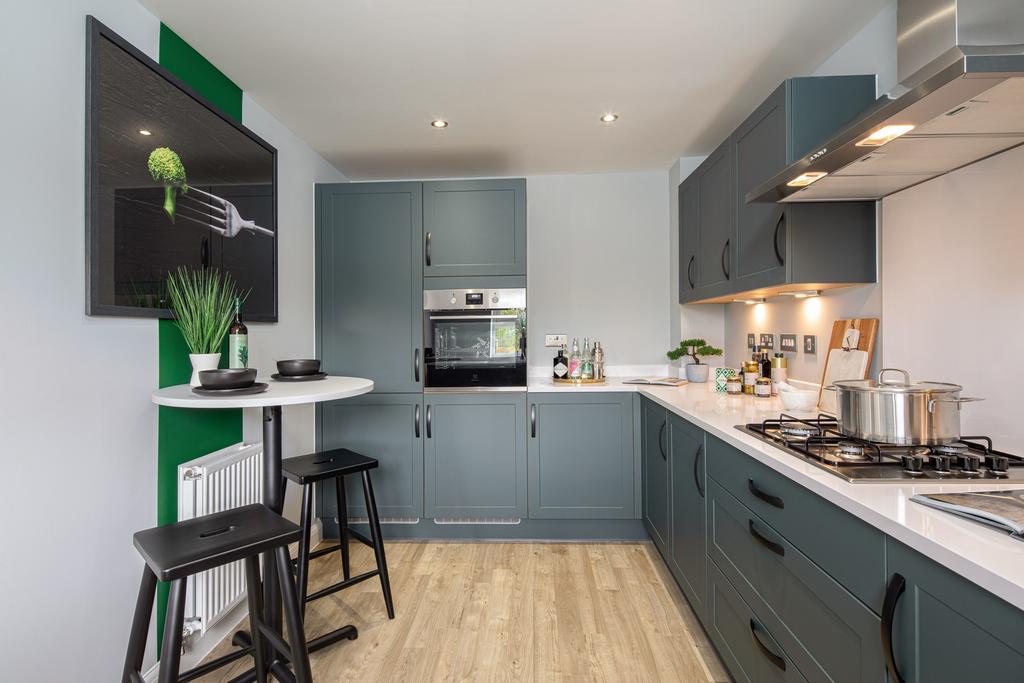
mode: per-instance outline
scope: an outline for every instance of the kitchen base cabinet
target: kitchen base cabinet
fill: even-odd
[[[667,424],[667,412],[665,408],[644,397],[641,401],[641,423],[642,435],[641,442],[643,489],[643,520],[653,541],[663,555],[667,555],[669,544],[669,476],[668,454],[666,438]]]
[[[633,446],[633,396],[629,393],[601,393],[587,394],[547,393],[530,394],[528,399],[529,421],[528,458],[529,486],[529,518],[534,519],[622,519],[635,517],[634,490],[636,463]]]
[[[522,393],[501,393],[481,392],[470,394],[435,393],[424,395],[424,458],[425,516],[429,518],[521,518],[527,515],[526,395]]]
[[[669,413],[667,429],[670,459],[670,541],[667,559],[670,571],[698,616],[704,613],[707,590],[707,565],[705,497],[706,485],[703,431],[673,413]]]
[[[320,449],[346,448],[379,461],[379,467],[370,472],[379,514],[382,518],[420,518],[423,514],[423,448],[422,433],[423,395],[418,394],[370,394],[320,405]],[[346,477],[348,514],[353,517],[366,517],[360,477]],[[330,482],[317,488],[321,517],[331,521],[336,517],[337,507],[334,485]]]
[[[769,632],[712,561],[708,562],[709,579],[707,612],[704,625],[713,644],[735,681],[739,683],[802,683],[806,680]]]
[[[899,672],[900,680],[910,683],[948,683],[972,681],[1024,681],[1024,613],[972,583],[892,539],[887,540],[887,553],[889,578],[886,605],[892,609],[883,612],[882,645],[893,653],[892,663]],[[890,667],[890,681],[897,680]]]

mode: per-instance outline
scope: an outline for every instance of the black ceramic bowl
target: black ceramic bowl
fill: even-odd
[[[199,380],[204,389],[234,389],[245,388],[253,385],[258,371],[252,368],[240,368],[238,369],[226,369],[204,370],[199,372]]]
[[[281,360],[277,361],[277,367],[279,374],[286,376],[299,376],[316,374],[320,372],[320,361],[316,359],[292,359],[290,360]]]

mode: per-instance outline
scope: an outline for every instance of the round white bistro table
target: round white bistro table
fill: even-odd
[[[152,395],[152,402],[162,406],[195,409],[263,408],[263,472],[262,491],[264,504],[279,514],[283,511],[285,488],[282,472],[281,422],[283,406],[309,404],[344,399],[368,393],[375,387],[372,380],[357,377],[329,376],[321,380],[300,382],[284,382],[261,378],[257,380],[268,383],[268,389],[260,394],[227,396],[201,396],[194,393],[188,384],[171,386],[155,391]],[[272,559],[264,562],[264,602],[267,621],[281,633],[281,599],[275,564]],[[233,640],[244,648],[237,656],[246,654],[251,644],[250,635],[240,631]],[[291,677],[283,662],[277,661],[270,666],[279,679]],[[255,680],[255,671],[246,676],[240,680]],[[331,643],[323,642],[313,650]],[[352,626],[351,637],[356,633]]]

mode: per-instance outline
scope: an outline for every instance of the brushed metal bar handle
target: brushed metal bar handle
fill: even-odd
[[[703,454],[704,448],[703,444],[700,444],[697,449],[694,461],[694,471],[693,469],[694,478],[697,490],[701,498],[705,498],[705,491],[700,479],[699,472],[699,465]]]
[[[785,548],[780,544],[769,539],[763,535],[755,528],[753,519],[748,519],[748,525],[749,533],[763,546],[775,554],[781,557],[785,557]]]
[[[426,435],[427,439],[432,438],[432,406],[428,405],[426,408]]]
[[[531,404],[530,420],[531,422],[531,438],[536,438],[537,432],[537,419],[536,404]]]
[[[774,666],[782,671],[786,671],[786,663],[784,659],[767,648],[761,641],[756,632],[758,628],[763,628],[754,619],[750,619],[749,625],[752,639],[756,646],[763,656],[771,662]]]
[[[431,264],[431,240],[432,236],[430,232],[427,232],[425,236],[425,265],[429,267]]]
[[[895,615],[899,600],[906,588],[906,579],[898,573],[894,573],[889,582],[887,587],[883,605],[881,623],[881,640],[887,669],[891,679],[897,683],[904,683],[904,679],[900,674],[896,663],[893,642],[893,629]]]
[[[414,435],[416,439],[420,438],[420,407],[418,403],[414,406]]]
[[[748,479],[748,489],[753,495],[776,508],[784,509],[784,502],[782,498],[767,493],[756,486],[753,479]]]

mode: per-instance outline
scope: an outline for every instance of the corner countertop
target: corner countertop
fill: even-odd
[[[665,387],[622,384],[622,378],[611,378],[606,385],[579,387],[555,385],[547,378],[531,378],[528,391],[533,392],[558,391],[636,391],[746,453],[750,456],[931,559],[957,573],[1024,611],[1024,544],[1005,533],[910,501],[911,496],[919,493],[956,492],[1024,488],[1022,484],[998,484],[990,481],[976,484],[954,483],[850,483],[784,451],[736,429],[736,425],[777,417],[783,411],[779,400],[730,395],[714,392],[712,383]]]

